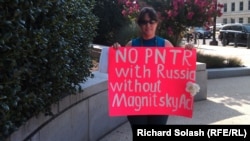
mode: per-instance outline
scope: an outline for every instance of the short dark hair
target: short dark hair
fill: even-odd
[[[153,9],[155,8],[149,7],[143,7],[140,11],[140,12],[137,19],[137,24],[138,24],[142,21],[144,21],[144,18],[146,14],[148,14],[150,19],[150,20],[154,20],[158,22],[159,19],[158,18],[157,12]]]

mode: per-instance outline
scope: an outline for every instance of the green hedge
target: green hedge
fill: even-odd
[[[30,118],[41,112],[51,115],[50,105],[67,95],[72,94],[76,94],[80,88],[78,84],[86,81],[93,74],[89,71],[92,66],[90,52],[91,48],[90,44],[96,35],[96,27],[98,23],[98,18],[92,14],[92,10],[95,4],[95,0],[1,0],[0,3],[0,77],[0,140],[3,140]]]

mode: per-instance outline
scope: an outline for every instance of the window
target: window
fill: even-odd
[[[250,23],[250,17],[248,17],[248,23]]]
[[[231,26],[225,26],[221,29],[226,30],[231,30]]]
[[[231,29],[237,31],[242,31],[242,27],[240,26],[238,26],[234,25],[236,26],[231,26]]]
[[[243,2],[240,2],[239,9],[241,11],[243,11]]]
[[[231,3],[231,11],[235,11],[235,3],[233,3],[235,2]]]
[[[249,32],[250,32],[250,26],[245,26],[246,31]]]
[[[225,24],[227,24],[227,19],[225,17],[223,20],[224,25]],[[250,21],[250,18],[249,19]]]
[[[239,23],[243,23],[243,18],[239,18]]]
[[[227,12],[227,3],[225,3],[223,9],[224,7],[224,12]],[[250,1],[249,0],[249,2],[250,2]]]
[[[231,23],[235,23],[235,19],[231,18]]]
[[[248,2],[248,10],[250,10],[250,0]]]

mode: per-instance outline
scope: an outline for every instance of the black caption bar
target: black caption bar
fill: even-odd
[[[250,129],[250,125],[146,125],[148,126],[140,125],[135,125],[137,126],[133,126],[133,141],[139,141],[145,139],[154,139],[158,141],[166,141],[166,139],[176,139],[180,138],[184,139],[202,139],[212,141],[216,141],[220,139],[237,139],[237,141],[250,141]]]

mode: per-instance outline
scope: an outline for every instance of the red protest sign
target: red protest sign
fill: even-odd
[[[157,48],[135,47],[125,47],[123,48],[115,49],[111,48],[109,49],[108,70],[108,90],[109,112],[110,116],[137,115],[177,115],[181,116],[192,117],[193,103],[193,96],[186,90],[188,82],[195,82],[196,68],[196,49],[190,50],[179,48]]]

